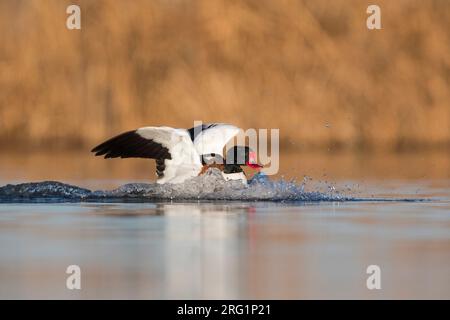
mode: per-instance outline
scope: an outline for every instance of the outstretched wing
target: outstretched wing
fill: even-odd
[[[188,132],[183,129],[176,129],[168,127],[143,127],[136,130],[123,133],[106,141],[92,149],[96,156],[104,156],[104,158],[128,158],[133,157],[157,159],[157,164],[158,182],[163,183],[167,182],[174,183],[182,182],[188,178],[198,175],[202,167],[199,156],[191,140]]]
[[[94,152],[96,156],[104,156],[105,159],[110,158],[128,158],[132,157],[156,159],[171,159],[171,155],[169,151],[169,145],[167,145],[168,139],[161,139],[161,137],[145,138],[142,133],[141,129],[125,132],[106,141],[92,149],[91,152]]]
[[[219,123],[212,123],[210,124],[204,124],[188,129],[191,138],[197,151],[201,155],[212,154],[212,153],[223,156],[223,149],[227,142],[231,139],[238,134],[240,129],[235,126],[229,124]]]

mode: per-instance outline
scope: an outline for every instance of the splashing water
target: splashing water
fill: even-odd
[[[256,174],[245,186],[239,181],[225,181],[222,177],[221,172],[216,169],[210,169],[206,174],[188,180],[180,184],[134,183],[124,185],[116,189],[107,191],[103,190],[94,191],[58,182],[50,181],[12,185],[0,186],[0,202],[28,201],[40,201],[44,202],[55,201],[106,201],[110,200],[121,201],[134,200],[138,201],[159,200],[226,200],[259,201],[341,201],[350,200],[351,198],[341,196],[331,187],[329,194],[317,191],[309,192],[304,191],[306,180],[299,184],[294,181],[286,181],[282,180],[272,181],[264,174]]]

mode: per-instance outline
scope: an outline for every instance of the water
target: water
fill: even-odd
[[[256,173],[245,186],[241,181],[225,181],[219,170],[214,168],[199,176],[178,184],[136,183],[125,184],[114,190],[98,190],[94,191],[76,186],[53,181],[23,183],[15,185],[9,184],[0,188],[0,203],[35,202],[53,203],[58,202],[104,202],[108,201],[123,202],[131,201],[144,202],[159,200],[173,200],[177,201],[188,200],[206,200],[247,201],[251,200],[256,201],[342,201],[353,198],[342,196],[337,193],[334,186],[329,188],[327,193],[317,191],[313,192],[304,191],[307,179],[300,184],[294,181],[272,180],[266,175],[262,173]]]
[[[254,182],[246,192],[237,185],[213,187],[212,181],[197,182],[189,190],[160,188],[150,184],[130,184],[122,179],[77,181],[76,177],[61,179],[67,172],[56,171],[42,176],[80,185],[80,189],[52,183],[22,186],[17,189],[9,189],[9,198],[5,196],[5,188],[0,189],[0,245],[0,298],[60,298],[64,299],[121,298],[155,299],[160,298],[224,298],[228,299],[241,298],[307,299],[312,298],[362,298],[379,299],[402,298],[450,298],[450,182],[447,171],[439,178],[430,173],[423,177],[422,167],[414,167],[412,174],[422,177],[391,176],[387,179],[336,177],[336,172],[330,164],[327,179],[334,182],[319,181],[323,174],[295,183],[277,177],[267,183]],[[82,290],[66,289],[66,267],[75,264],[82,270]],[[374,264],[381,267],[381,290],[368,290],[366,286],[366,267]],[[28,181],[8,177],[1,185]],[[24,189],[28,193],[26,197],[16,197]],[[20,171],[9,171],[13,177],[18,177]]]

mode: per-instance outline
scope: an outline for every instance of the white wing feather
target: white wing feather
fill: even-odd
[[[227,124],[216,124],[216,125],[205,130],[201,131],[201,133],[196,136],[194,140],[194,144],[195,148],[200,155],[213,153],[218,154],[223,156],[223,149],[226,144],[230,140],[239,133],[239,128],[235,126]]]
[[[165,159],[165,165],[164,176],[157,180],[158,183],[180,183],[190,178],[198,175],[202,168],[200,157],[193,143],[187,130],[181,129],[176,129],[169,127],[143,127],[136,130],[137,134],[146,139],[150,139],[166,147],[171,155],[171,159]]]

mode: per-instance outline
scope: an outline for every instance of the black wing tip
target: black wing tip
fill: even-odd
[[[157,159],[155,158],[170,159],[172,158],[168,149],[160,144],[155,142],[151,139],[144,138],[135,130],[131,130],[118,135],[98,145],[90,151],[96,155],[94,156],[104,156],[104,159],[117,158],[132,158],[130,157],[148,158]]]
[[[108,156],[109,151],[108,148],[103,147],[100,145],[92,149],[91,152],[94,153],[94,156],[104,156],[104,158],[107,158]]]
[[[96,156],[100,155],[98,154],[100,151],[99,146],[94,147],[93,150],[92,148],[90,152],[92,153],[96,153],[95,156]]]
[[[124,138],[127,138],[135,134],[137,130],[129,130],[131,131],[124,132],[107,140],[93,148],[90,152],[95,153],[95,156],[101,156],[105,155],[105,158],[107,158],[109,150],[110,146],[115,143]]]

